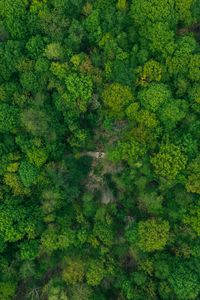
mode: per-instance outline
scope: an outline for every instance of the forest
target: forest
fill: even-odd
[[[0,300],[200,300],[200,69],[200,0],[0,0]]]

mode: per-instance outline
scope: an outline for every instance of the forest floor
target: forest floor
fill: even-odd
[[[86,188],[90,191],[95,192],[93,191],[97,191],[101,193],[101,199],[102,203],[107,204],[115,201],[114,196],[111,190],[106,183],[104,179],[104,175],[107,174],[113,174],[119,171],[119,168],[116,168],[116,165],[113,164],[108,160],[105,152],[97,151],[89,151],[81,154],[81,156],[85,155],[91,157],[93,160],[90,171],[87,178]]]

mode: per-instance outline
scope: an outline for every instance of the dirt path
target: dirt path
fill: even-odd
[[[87,152],[80,153],[82,154],[79,156],[87,156],[91,157],[95,159],[104,159],[106,156],[105,152],[93,151],[89,151]]]
[[[114,197],[112,192],[104,181],[103,179],[103,175],[107,173],[113,173],[113,167],[111,163],[107,158],[106,153],[101,151],[87,151],[89,152],[85,152],[81,153],[81,156],[89,156],[93,158],[92,166],[87,178],[86,187],[88,190],[92,192],[99,191],[101,192],[101,202],[105,204],[107,204],[114,201]],[[100,174],[96,174],[96,169],[98,166],[98,164],[101,164],[102,169]]]

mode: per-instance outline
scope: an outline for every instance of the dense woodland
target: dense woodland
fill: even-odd
[[[160,300],[181,300],[200,299],[200,117],[200,0],[0,0],[0,253],[0,300]]]

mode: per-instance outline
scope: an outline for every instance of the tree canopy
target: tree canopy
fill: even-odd
[[[200,0],[0,0],[0,255],[0,300],[200,300],[200,155]]]

